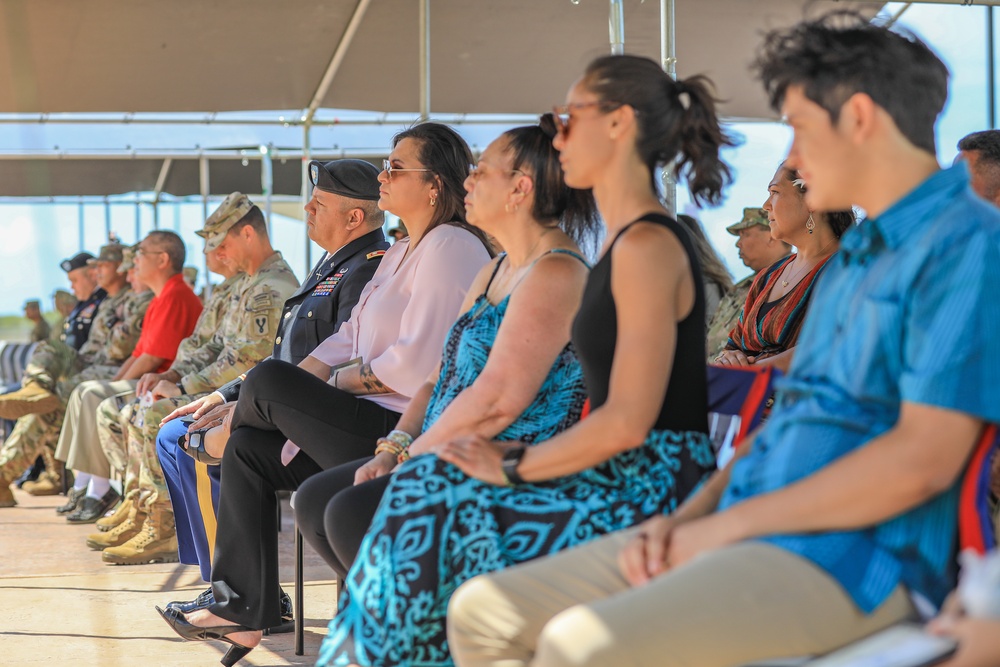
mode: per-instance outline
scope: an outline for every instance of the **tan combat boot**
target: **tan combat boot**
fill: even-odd
[[[122,503],[119,509],[128,505],[124,519],[119,523],[106,532],[100,532],[89,535],[86,540],[87,545],[93,550],[102,550],[112,547],[116,547],[124,544],[142,532],[147,516],[146,512],[140,509],[137,504],[128,499]]]
[[[0,477],[0,508],[13,507],[17,505],[17,502],[10,488],[11,481],[1,476]]]
[[[96,521],[95,525],[98,530],[102,532],[106,532],[111,530],[129,518],[131,510],[135,504],[135,496],[132,494],[124,498],[113,513],[101,518]]]
[[[0,418],[15,420],[30,414],[44,414],[60,408],[60,399],[55,393],[51,392],[32,382],[16,391],[0,395]]]
[[[165,508],[162,504],[151,509],[140,532],[121,545],[107,548],[102,552],[102,560],[107,563],[119,565],[129,565],[178,562],[178,546],[174,525],[174,518],[168,502]]]
[[[45,496],[58,495],[63,492],[63,476],[68,476],[67,482],[69,487],[73,485],[72,471],[67,471],[63,462],[47,456],[45,471],[33,482],[26,482],[21,489],[33,496]]]

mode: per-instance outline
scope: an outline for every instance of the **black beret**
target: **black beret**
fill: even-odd
[[[342,159],[324,163],[317,161],[312,161],[309,166],[309,179],[315,187],[323,191],[349,198],[374,201],[380,199],[378,176],[380,172],[376,167],[367,161],[356,159]]]
[[[95,259],[93,255],[87,252],[80,252],[72,257],[61,262],[60,266],[64,271],[68,273],[73,270],[87,266],[89,260]]]

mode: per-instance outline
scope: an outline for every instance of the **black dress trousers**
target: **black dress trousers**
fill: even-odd
[[[360,549],[361,543],[369,527],[392,476],[386,475],[354,486],[354,477],[356,470],[373,458],[369,456],[322,472],[312,477],[299,488],[296,500],[295,514],[298,525],[303,536],[323,558],[337,574],[340,581],[344,580]]]
[[[209,609],[219,617],[259,630],[280,624],[277,534],[277,490],[296,490],[303,481],[321,471],[372,454],[377,438],[392,430],[401,415],[365,399],[343,392],[293,365],[277,360],[267,360],[257,366],[248,376],[232,417],[232,432],[223,456],[215,554],[212,569],[212,585],[216,603]],[[287,438],[302,449],[287,467],[281,463],[280,452]]]

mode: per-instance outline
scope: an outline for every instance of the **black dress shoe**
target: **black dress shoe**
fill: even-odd
[[[214,596],[213,591],[210,586],[192,601],[171,601],[166,606],[166,610],[174,609],[183,614],[187,614],[200,609],[205,609],[214,604]],[[282,634],[292,632],[294,628],[294,618],[292,604],[290,597],[285,591],[281,590],[280,598],[281,610],[281,624],[264,630],[264,635]]]
[[[67,502],[54,510],[59,514],[67,514],[71,513],[78,508],[81,501],[86,495],[86,489],[85,487],[81,489],[71,488],[67,494]]]
[[[172,601],[166,604],[165,610],[175,609],[183,614],[186,614],[197,610],[204,609],[214,604],[214,597],[213,590],[210,586],[193,600],[189,601]]]
[[[22,488],[25,483],[37,481],[41,474],[45,469],[45,465],[43,457],[39,455],[34,462],[15,482],[17,488]]]
[[[88,496],[86,496],[79,502],[76,510],[66,516],[67,522],[75,524],[82,524],[93,523],[103,516],[112,507],[120,500],[119,494],[112,488],[107,491],[102,498],[98,499]]]

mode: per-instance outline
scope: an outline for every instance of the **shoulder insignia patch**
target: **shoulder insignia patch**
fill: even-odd
[[[374,258],[383,256],[387,252],[384,250],[379,250],[368,253],[366,256],[366,260],[370,260]]]

